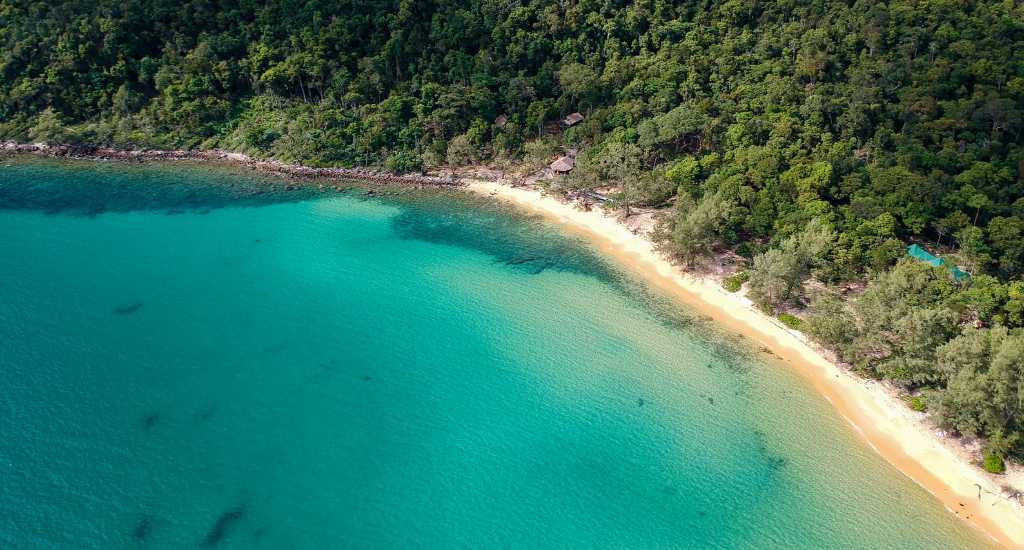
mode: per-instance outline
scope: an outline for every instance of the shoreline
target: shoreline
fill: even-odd
[[[947,438],[938,434],[880,383],[861,378],[841,368],[801,335],[756,309],[744,296],[727,292],[718,282],[682,271],[657,250],[648,237],[634,232],[598,207],[588,212],[531,188],[517,187],[482,179],[416,175],[395,175],[366,169],[316,168],[254,158],[244,154],[218,150],[202,151],[131,150],[86,146],[27,144],[0,141],[0,154],[23,154],[80,160],[134,162],[162,162],[177,161],[222,162],[268,174],[306,179],[313,185],[318,180],[353,180],[376,184],[457,189],[496,199],[552,220],[569,232],[580,234],[626,269],[727,328],[763,346],[805,378],[879,455],[938,499],[950,513],[981,531],[990,540],[1006,547],[1024,548],[1024,508],[1003,496],[995,478],[971,463],[966,453]]]
[[[467,180],[469,191],[501,200],[556,222],[565,229],[583,236],[630,271],[731,330],[770,350],[777,358],[796,370],[821,394],[870,446],[888,462],[938,499],[951,514],[973,526],[995,542],[1008,547],[1024,548],[1024,509],[1001,495],[1000,489],[988,475],[972,464],[948,441],[932,431],[894,395],[877,382],[860,378],[835,364],[814,347],[805,337],[758,310],[743,296],[728,292],[714,281],[686,273],[673,264],[642,234],[635,234],[626,226],[600,210],[584,211],[533,189],[514,187],[484,180]]]
[[[50,145],[42,143],[26,144],[10,141],[0,142],[0,153],[32,155],[77,160],[133,162],[171,162],[175,161],[224,162],[247,168],[261,173],[312,180],[355,180],[386,185],[399,185],[425,187],[461,188],[466,184],[457,178],[414,174],[399,175],[362,168],[317,168],[271,160],[262,160],[240,153],[218,150],[188,150],[122,149],[81,145]]]

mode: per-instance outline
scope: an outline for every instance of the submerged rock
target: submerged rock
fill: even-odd
[[[246,512],[246,506],[243,504],[234,507],[222,513],[203,539],[203,547],[213,547],[219,544],[226,535],[230,527],[242,519]]]
[[[145,429],[148,430],[152,429],[158,423],[160,416],[158,412],[153,412],[144,417],[142,421],[142,424]]]
[[[133,531],[133,538],[139,540],[146,540],[152,529],[152,518],[148,516],[143,516],[137,523]]]
[[[137,302],[128,305],[115,307],[113,311],[115,315],[128,315],[132,314],[136,312],[143,306],[143,302]]]

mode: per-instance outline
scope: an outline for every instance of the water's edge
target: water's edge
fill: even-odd
[[[223,162],[241,166],[260,173],[298,178],[322,188],[325,181],[330,182],[357,180],[368,183],[422,187],[460,187],[464,183],[454,177],[446,177],[423,174],[395,174],[362,168],[320,168],[255,158],[244,154],[220,150],[174,150],[124,149],[82,145],[51,145],[43,143],[29,144],[7,141],[0,144],[0,153],[35,155],[56,158],[83,160],[136,162],[172,162],[176,161]]]

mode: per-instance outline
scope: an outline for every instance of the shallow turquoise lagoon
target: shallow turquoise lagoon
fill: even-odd
[[[593,250],[535,219],[520,217],[460,195],[425,193],[367,199],[357,190],[320,195],[246,173],[189,165],[130,166],[7,159],[0,174],[0,548],[888,548],[913,549],[986,547],[981,537],[871,451],[800,378],[700,319],[631,281]]]

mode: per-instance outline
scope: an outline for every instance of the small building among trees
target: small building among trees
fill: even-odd
[[[951,273],[955,280],[959,282],[970,279],[970,274],[961,270],[961,269],[947,260],[934,256],[922,247],[917,244],[913,244],[907,247],[907,251],[908,255],[918,260],[929,264],[935,267],[944,267]]]
[[[584,120],[584,116],[578,112],[574,112],[563,119],[564,126],[570,127]]]
[[[575,158],[568,156],[562,156],[550,165],[551,170],[557,175],[563,175],[568,173],[575,167]]]

